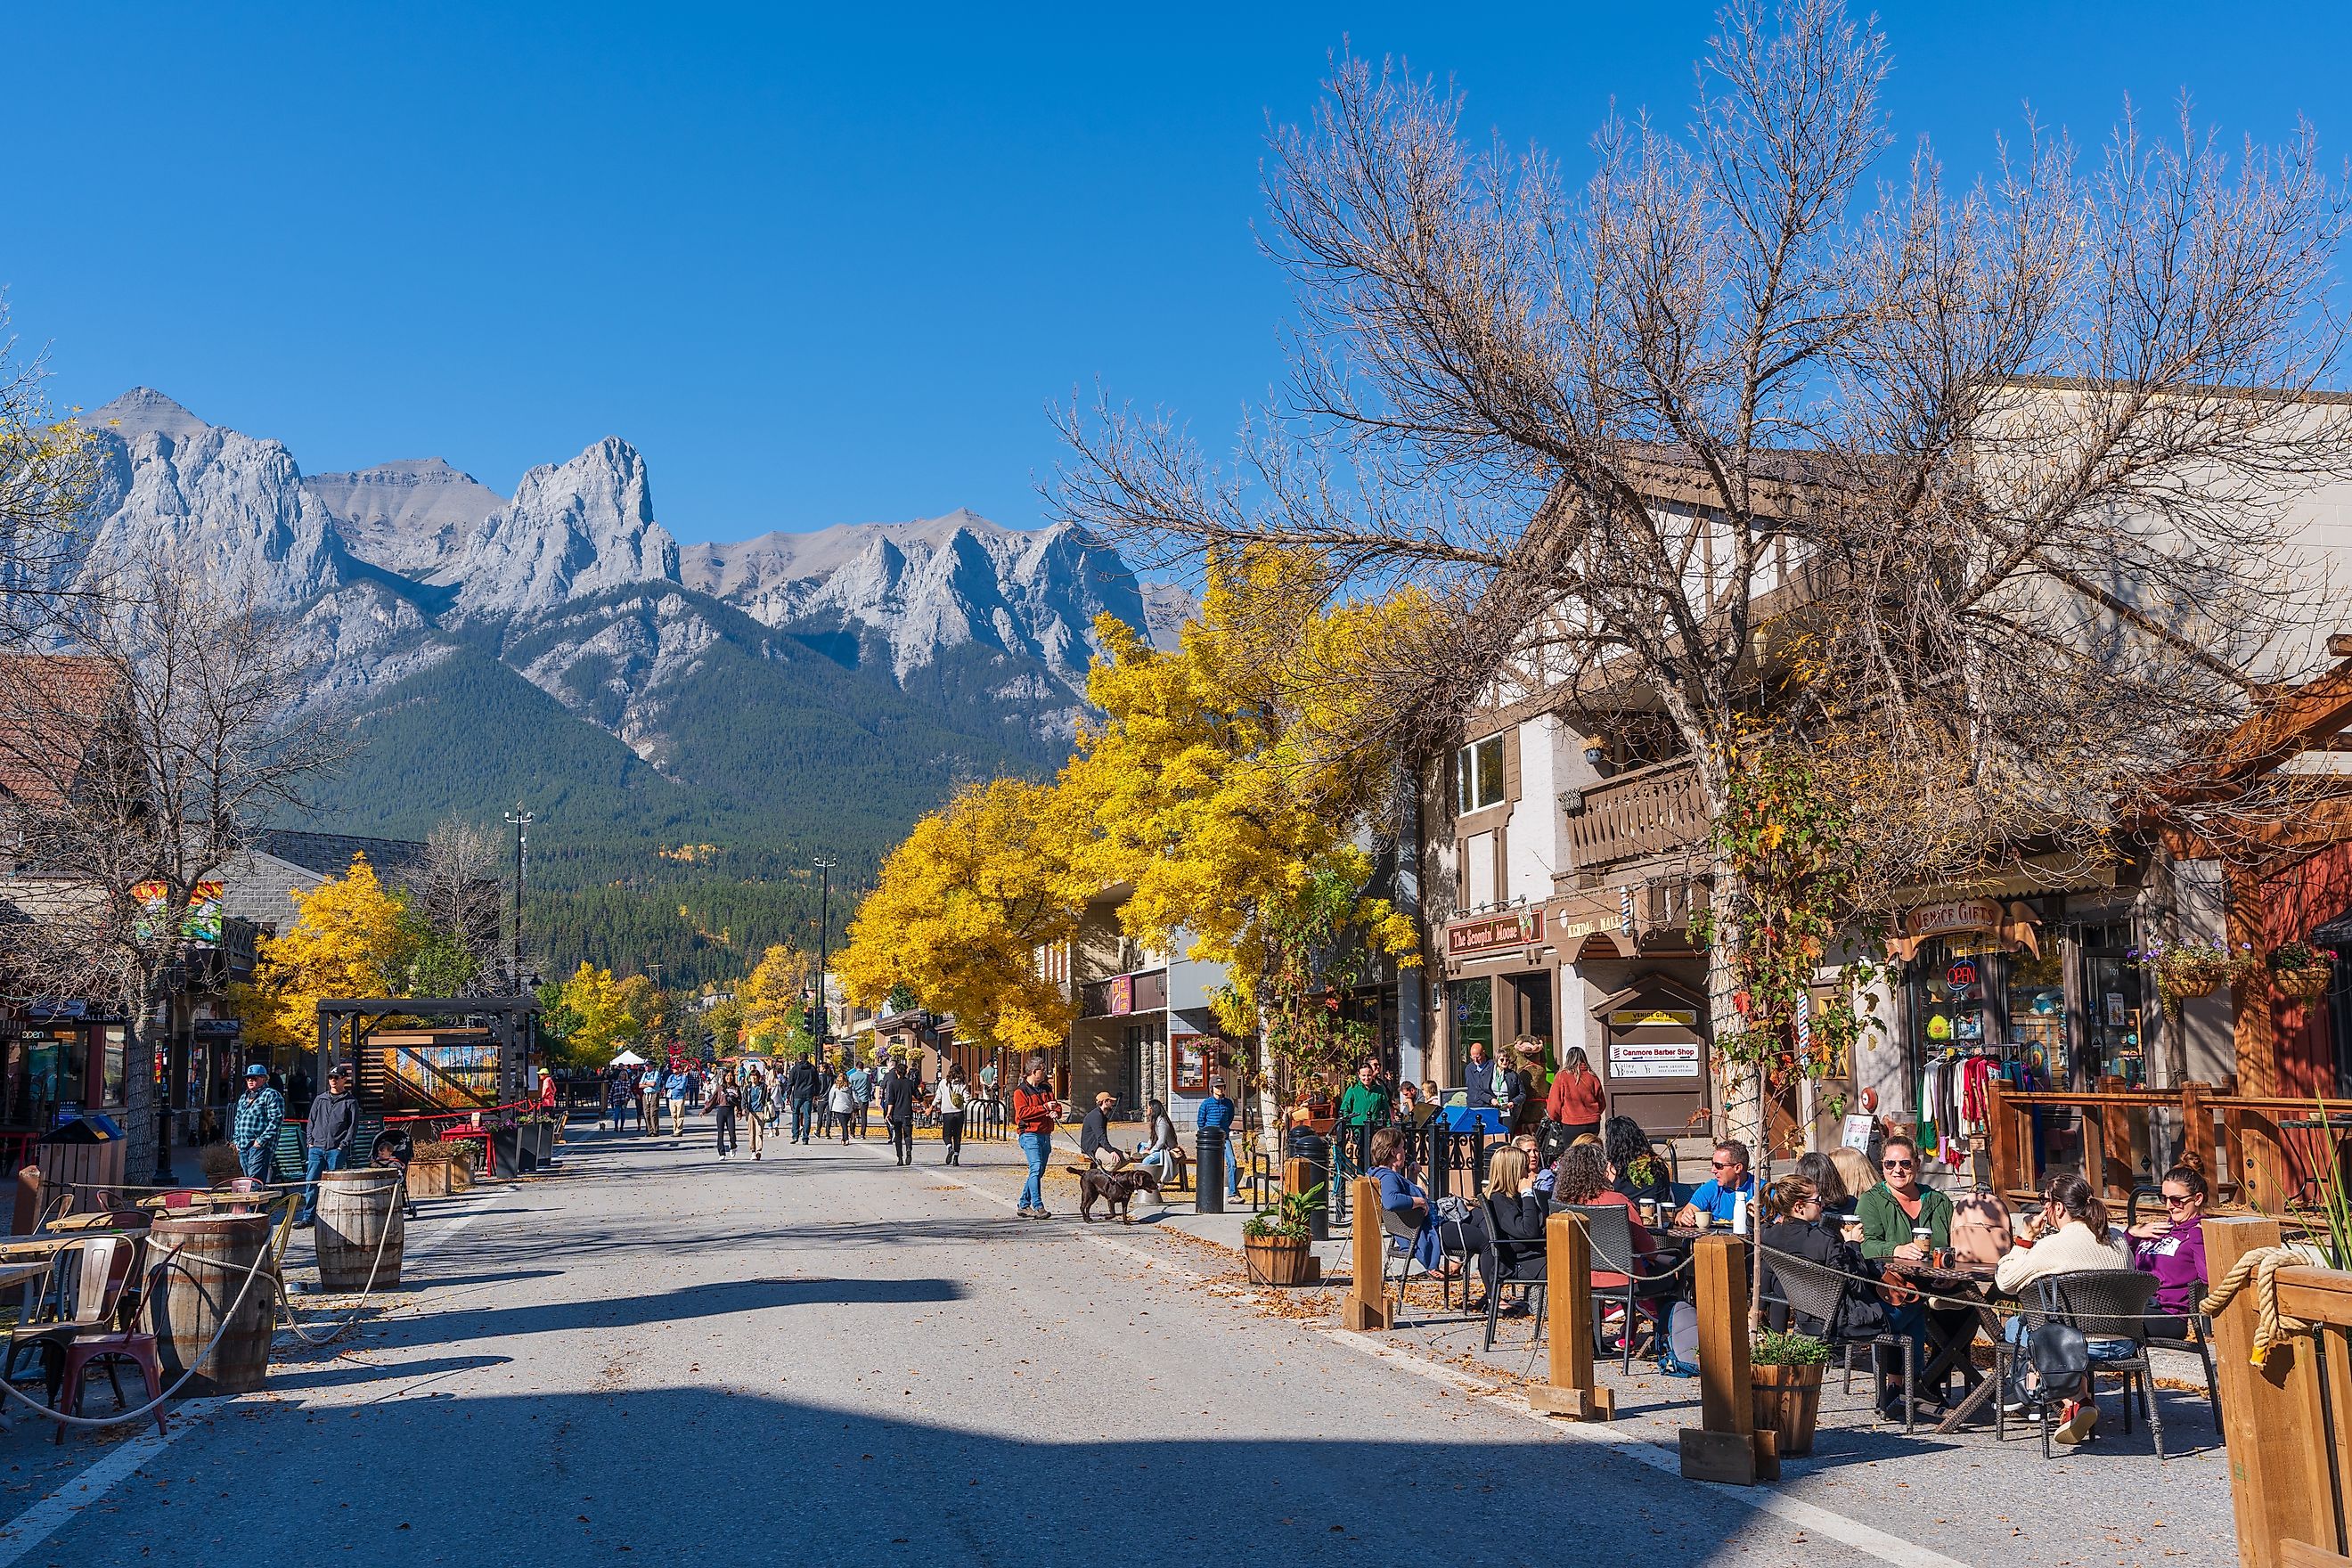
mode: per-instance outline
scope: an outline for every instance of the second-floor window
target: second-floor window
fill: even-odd
[[[1505,797],[1504,737],[1500,733],[1465,745],[1457,752],[1457,791],[1458,811],[1464,815],[1502,803]]]

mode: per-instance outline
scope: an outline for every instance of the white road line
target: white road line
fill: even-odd
[[[478,1210],[455,1218],[446,1225],[435,1229],[420,1245],[413,1248],[404,1247],[404,1263],[426,1257],[482,1217],[484,1213]]]
[[[79,1516],[84,1509],[103,1500],[115,1486],[140,1468],[162,1448],[207,1418],[226,1399],[202,1398],[187,1401],[168,1413],[169,1429],[162,1434],[151,1429],[121,1445],[0,1528],[0,1568],[7,1568]]]
[[[1559,1420],[1533,1411],[1521,1397],[1507,1394],[1472,1375],[1392,1343],[1338,1329],[1318,1330],[1327,1339],[1412,1374],[1444,1384],[1529,1420],[1557,1438],[1587,1443],[1682,1480],[1679,1452],[1621,1428]],[[1964,1562],[1822,1507],[1768,1489],[1707,1486],[1707,1490],[1899,1568],[1970,1568]],[[1081,1229],[1076,1238],[1158,1271],[1217,1289],[1207,1277],[1128,1243]],[[925,1173],[1011,1210],[1016,1204],[942,1169]],[[1241,1300],[1256,1301],[1256,1294],[1225,1288],[1219,1292]]]

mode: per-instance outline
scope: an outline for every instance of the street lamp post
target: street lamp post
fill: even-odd
[[[829,957],[829,873],[838,863],[830,858],[820,856],[813,859],[812,866],[821,871],[820,963],[817,975],[816,994],[817,1021],[813,1038],[821,1045],[829,1039],[829,1008],[827,1005],[826,973]]]
[[[515,828],[515,883],[510,977],[516,994],[521,992],[523,981],[523,912],[527,847],[527,829],[535,817],[519,802],[516,809],[504,815],[504,820]]]

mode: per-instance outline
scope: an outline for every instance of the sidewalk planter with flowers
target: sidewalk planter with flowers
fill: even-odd
[[[2189,999],[2207,996],[2223,985],[2238,986],[2263,972],[2263,963],[2248,943],[2233,946],[2217,937],[2210,942],[2152,941],[2129,954],[2154,981],[2161,1005],[2168,1014],[2178,1014],[2180,1005]]]
[[[463,1142],[434,1141],[414,1143],[408,1168],[408,1191],[411,1197],[436,1196],[471,1190],[473,1171],[471,1146]]]
[[[1312,1283],[1319,1276],[1310,1246],[1310,1213],[1322,1200],[1323,1188],[1318,1185],[1303,1194],[1285,1194],[1274,1205],[1257,1211],[1244,1226],[1246,1276],[1251,1283],[1286,1287]]]
[[[2284,995],[2307,1001],[2325,994],[2332,981],[2337,952],[2298,941],[2281,943],[2272,949],[2265,961],[2273,985]]]
[[[1829,1358],[1829,1346],[1821,1340],[1796,1332],[1767,1332],[1755,1338],[1750,1353],[1754,1424],[1759,1430],[1771,1429],[1777,1433],[1778,1452],[1784,1457],[1809,1455],[1813,1446],[1823,1376]]]

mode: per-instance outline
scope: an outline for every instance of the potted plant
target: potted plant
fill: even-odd
[[[2301,941],[2292,941],[2272,947],[2265,961],[2273,984],[2287,996],[2308,1000],[2324,994],[2330,984],[2337,954],[2335,950],[2320,948]]]
[[[408,1190],[411,1196],[435,1196],[469,1190],[472,1184],[472,1148],[463,1142],[434,1141],[412,1143],[408,1174]]]
[[[2152,941],[2127,954],[2153,977],[2161,1005],[2168,1014],[2177,1014],[2182,1001],[2208,995],[2223,984],[2237,985],[2262,971],[2262,963],[2248,943],[2233,947],[2218,936],[2210,942]]]
[[[1757,1428],[1776,1430],[1779,1453],[1783,1456],[1809,1455],[1813,1444],[1824,1370],[1830,1359],[1830,1346],[1819,1338],[1791,1331],[1763,1333],[1753,1340],[1750,1355],[1754,1421]]]
[[[1324,1188],[1319,1184],[1306,1192],[1282,1195],[1275,1204],[1258,1210],[1244,1225],[1246,1273],[1250,1282],[1276,1286],[1294,1286],[1311,1282],[1315,1273],[1310,1244],[1310,1215],[1322,1202]]]

